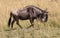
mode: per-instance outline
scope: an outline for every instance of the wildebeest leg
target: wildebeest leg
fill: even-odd
[[[34,19],[33,19],[31,20],[30,21],[31,25],[29,25],[34,27]]]
[[[30,21],[31,25],[27,28],[30,28],[32,25],[34,28],[34,19],[30,19]]]
[[[11,24],[11,28],[13,28],[13,25],[15,21],[14,18]]]
[[[19,25],[19,20],[16,21],[18,22],[16,22],[19,27],[22,28],[20,24]]]

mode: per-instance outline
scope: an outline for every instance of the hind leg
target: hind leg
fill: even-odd
[[[16,23],[20,28],[22,28],[20,24],[19,25],[19,20],[17,20]]]
[[[11,24],[11,28],[13,28],[13,25],[15,22],[14,18]]]

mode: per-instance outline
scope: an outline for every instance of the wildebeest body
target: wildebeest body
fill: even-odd
[[[13,15],[13,20],[11,24],[12,29],[13,27],[13,25],[16,20],[17,25],[18,25],[22,28],[19,24],[19,19],[22,20],[28,20],[29,19],[31,24],[32,25],[28,27],[30,27],[34,25],[33,22],[34,24],[34,19],[40,18],[41,20],[44,19],[42,20],[46,22],[48,20],[48,16],[47,11],[41,9],[35,6],[31,5],[32,6],[27,6],[21,9],[18,9],[14,11],[11,11],[10,16],[8,23],[9,28],[10,26],[11,18]]]

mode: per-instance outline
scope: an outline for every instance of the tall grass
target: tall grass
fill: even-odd
[[[60,38],[60,0],[55,0],[57,1],[51,0],[0,0],[0,38]],[[20,8],[22,9],[24,7],[28,5],[34,5],[44,10],[47,8],[48,14],[48,22],[44,23],[41,22],[36,20],[34,22],[34,28],[32,27],[28,29],[26,29],[30,24],[29,20],[25,20],[25,21],[20,20],[19,22],[23,28],[24,29],[19,28],[16,23],[14,23],[14,27],[12,31],[11,29],[7,27],[7,23],[10,16],[10,11],[13,10]],[[23,25],[23,23],[24,23],[24,24]]]

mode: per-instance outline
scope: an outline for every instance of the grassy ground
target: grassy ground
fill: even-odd
[[[0,38],[60,38],[60,0],[0,0]],[[34,28],[30,27],[32,28],[26,29],[30,24],[29,20],[25,21],[27,20],[23,21],[21,20],[19,21],[21,25],[23,28],[24,29],[19,28],[16,24],[15,22],[14,27],[14,29],[12,30],[8,30],[9,28],[7,26],[8,18],[9,20],[10,11],[13,10],[20,8],[22,8],[26,6],[29,5],[34,5],[42,9],[46,9],[47,8],[48,13],[49,11],[48,16],[49,14],[48,22],[46,23],[42,23],[39,21],[35,20],[34,23]],[[24,23],[24,24],[23,25],[23,23]]]

